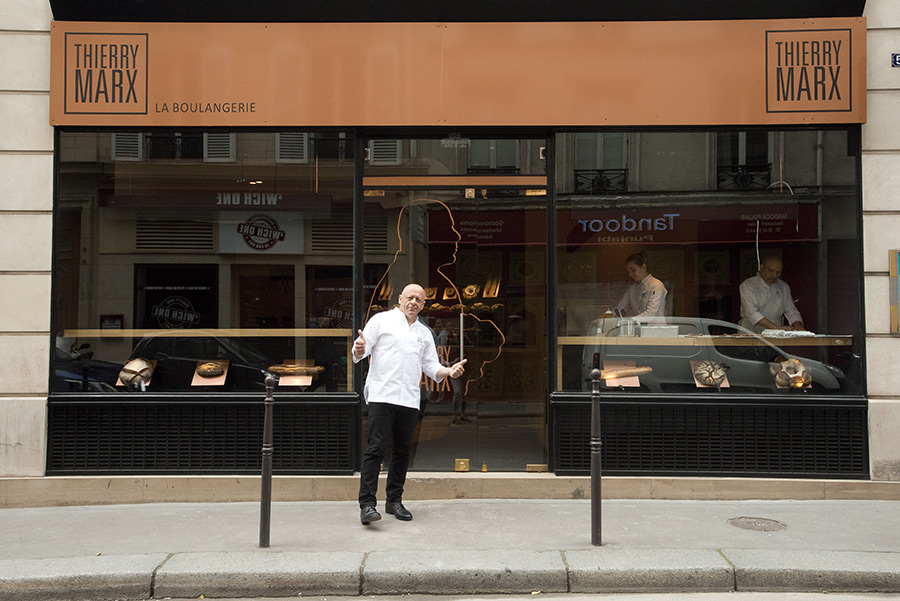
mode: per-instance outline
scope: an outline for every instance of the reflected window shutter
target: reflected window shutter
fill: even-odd
[[[209,162],[234,162],[236,157],[235,146],[235,133],[204,133],[203,143],[204,147],[204,161]]]
[[[370,140],[369,145],[369,163],[373,165],[400,165],[402,161],[402,139],[382,139],[380,140]]]
[[[285,163],[309,163],[309,133],[304,133],[286,132],[284,133],[276,133],[276,162]]]
[[[143,134],[138,132],[111,133],[111,149],[112,159],[116,161],[139,161],[143,160]]]

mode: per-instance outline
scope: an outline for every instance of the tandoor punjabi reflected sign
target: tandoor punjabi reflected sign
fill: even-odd
[[[860,123],[865,122],[866,20],[861,18],[680,22],[365,23],[205,23],[53,22],[51,29],[51,78],[50,121],[51,125],[132,127],[433,126],[683,126]]]
[[[557,212],[558,243],[571,249],[587,245],[638,243],[643,245],[666,244],[727,243],[777,242],[815,241],[818,237],[818,208],[816,204],[793,202],[761,205],[683,206],[638,208],[561,210]],[[438,212],[429,213],[429,242],[456,243],[458,231],[461,244],[496,245],[523,245],[543,242],[543,211],[455,211],[453,229],[446,213]]]

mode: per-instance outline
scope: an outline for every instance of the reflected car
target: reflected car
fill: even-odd
[[[220,336],[213,332],[184,330],[178,334],[168,333],[144,336],[136,345],[130,355],[130,359],[141,358],[157,361],[148,390],[153,391],[169,391],[190,390],[198,362],[225,359],[230,360],[223,389],[237,391],[265,391],[265,379],[269,374],[266,368],[274,363],[280,363],[280,359],[276,361],[273,356],[279,354],[279,349],[274,344],[272,349],[261,349],[248,338]],[[219,386],[213,390],[222,390]]]
[[[90,353],[70,354],[59,348],[55,348],[53,369],[54,373],[53,392],[111,392],[116,390],[115,385],[122,366],[118,364],[109,362],[92,359]]]
[[[793,390],[778,385],[770,367],[775,363],[797,358],[811,375],[811,383],[803,389],[816,393],[835,394],[849,389],[846,374],[837,367],[817,360],[788,353],[765,338],[734,323],[711,319],[684,317],[598,320],[593,324],[590,334],[607,336],[608,344],[587,344],[583,349],[581,372],[584,391],[591,391],[590,373],[594,368],[608,369],[620,366],[650,367],[653,371],[639,376],[640,387],[624,389],[658,393],[674,393],[695,392],[718,388],[698,386],[692,369],[699,361],[710,361],[721,364],[725,368],[726,380],[720,387],[737,393],[786,394]]]

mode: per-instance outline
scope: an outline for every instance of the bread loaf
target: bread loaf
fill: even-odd
[[[119,374],[119,379],[125,386],[137,386],[141,383],[147,384],[152,377],[154,368],[152,363],[148,359],[142,358],[137,358],[128,362],[122,369]]]
[[[324,367],[320,366],[310,366],[295,364],[280,364],[270,366],[268,369],[271,373],[282,376],[313,376],[324,371]]]
[[[206,362],[197,367],[197,373],[202,377],[209,378],[221,376],[225,372],[224,368],[221,364],[214,362]]]

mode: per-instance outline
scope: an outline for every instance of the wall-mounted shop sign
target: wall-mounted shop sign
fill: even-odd
[[[766,32],[767,48],[766,80],[767,94],[767,110],[771,112],[851,112],[854,98],[851,92],[854,68],[851,51],[853,31],[849,28],[837,29],[798,30],[772,30]]]
[[[557,214],[559,244],[575,248],[584,245],[638,243],[643,245],[664,244],[728,243],[777,242],[816,241],[818,237],[818,206],[814,203],[793,203],[746,205],[675,206],[625,209],[621,208],[560,210]],[[433,211],[428,216],[430,242],[447,242],[476,243],[480,245],[524,245],[544,239],[543,210],[525,211],[453,211],[453,224],[445,211]]]
[[[815,241],[818,237],[818,208],[816,204],[781,203],[770,205],[736,205],[682,206],[624,209],[583,209],[558,212],[559,244],[571,246],[602,244],[637,243],[644,245],[661,244],[730,243],[768,242]]]
[[[51,30],[51,92],[50,121],[52,125],[132,127],[359,126],[612,126],[855,123],[865,122],[866,24],[865,17],[792,20],[598,22],[382,23],[205,23],[53,22]]]
[[[221,253],[251,254],[304,254],[303,217],[295,213],[269,214],[261,212],[246,213],[230,212],[218,216],[218,248]]]
[[[119,115],[147,115],[148,108],[148,33],[120,33],[111,32],[66,33],[64,37],[65,71],[64,112],[72,114]]]

